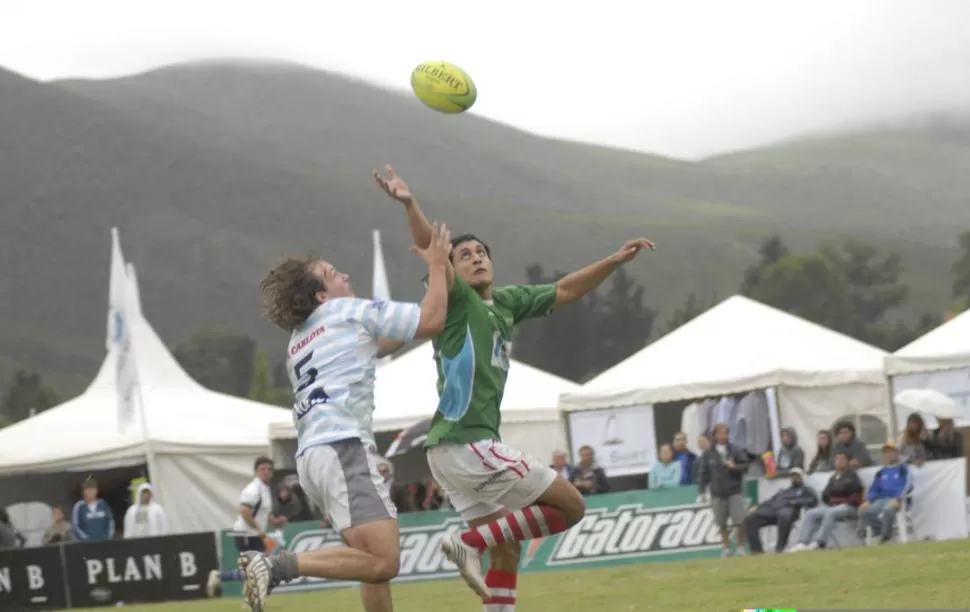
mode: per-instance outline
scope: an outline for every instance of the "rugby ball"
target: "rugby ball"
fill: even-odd
[[[413,71],[411,77],[411,86],[417,98],[428,107],[439,112],[451,114],[460,113],[470,109],[477,99],[477,90],[469,75],[457,66],[443,61],[429,61],[419,64]]]

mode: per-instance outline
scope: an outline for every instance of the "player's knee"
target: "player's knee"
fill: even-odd
[[[400,565],[398,556],[391,557],[389,556],[379,556],[373,568],[373,582],[378,583],[382,583],[389,582],[398,575]]]
[[[567,528],[573,526],[581,521],[585,514],[586,508],[585,498],[577,491],[570,499],[563,511],[566,520]]]

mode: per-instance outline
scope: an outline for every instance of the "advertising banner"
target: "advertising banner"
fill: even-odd
[[[68,589],[72,607],[87,607],[111,605],[134,602],[156,602],[205,598],[205,583],[209,571],[218,567],[216,540],[213,533],[196,533],[137,539],[74,543],[63,546]]]
[[[718,556],[720,549],[719,535],[709,505],[696,503],[697,488],[687,486],[653,491],[642,490],[587,497],[587,513],[582,521],[564,534],[524,543],[520,571],[541,571],[559,569],[580,569],[649,561],[657,561]],[[440,552],[440,541],[446,535],[459,531],[464,523],[454,512],[430,511],[400,514],[399,519],[401,534],[401,566],[398,581],[422,580],[458,576],[456,569]],[[302,523],[285,526],[282,546],[296,552],[341,544],[338,535],[329,528],[321,528],[315,523]],[[279,587],[275,592],[282,592],[348,586],[350,583],[313,579],[301,579]],[[235,568],[237,554],[230,531],[222,533],[222,568]],[[225,594],[239,594],[239,585],[225,584]],[[749,493],[756,493],[757,483],[752,480]]]
[[[62,609],[68,607],[62,565],[61,546],[46,546],[37,548],[0,550],[0,610],[6,611]]]

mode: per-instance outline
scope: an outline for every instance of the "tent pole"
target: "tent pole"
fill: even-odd
[[[135,392],[141,424],[141,431],[145,446],[146,461],[148,468],[148,482],[152,485],[153,489],[156,487],[157,479],[161,477],[157,469],[156,459],[153,442],[151,438],[147,424],[147,413],[144,402],[139,379],[136,371],[136,379]],[[137,369],[137,364],[133,364]]]

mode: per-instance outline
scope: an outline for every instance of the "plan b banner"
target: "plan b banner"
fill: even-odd
[[[0,610],[14,612],[22,610],[48,610],[68,608],[64,576],[62,567],[61,546],[46,546],[40,548],[0,550]]]

